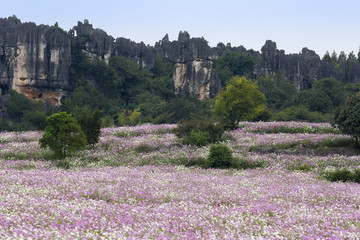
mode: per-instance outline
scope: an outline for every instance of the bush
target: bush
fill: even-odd
[[[61,160],[57,162],[56,162],[55,166],[59,168],[68,169],[72,166],[71,165],[69,161],[65,159],[63,159]]]
[[[87,143],[88,144],[93,148],[96,143],[98,143],[101,133],[101,121],[100,112],[97,108],[95,111],[91,112],[90,109],[86,110],[83,107],[83,111],[79,112],[77,116],[78,123],[80,124],[81,128],[84,133],[86,137]]]
[[[216,124],[209,120],[205,120],[191,119],[193,120],[184,121],[180,122],[178,127],[174,130],[177,137],[181,138],[184,144],[188,144],[195,145],[199,147],[218,142],[221,138],[224,131],[222,126]]]
[[[260,167],[262,167],[266,164],[263,162],[253,162],[247,159],[235,159],[234,162],[234,166],[239,169],[252,169]]]
[[[229,168],[234,167],[234,160],[232,156],[232,152],[230,148],[224,145],[211,145],[210,148],[210,152],[208,158],[209,167],[214,168]]]
[[[353,181],[357,183],[360,183],[360,169],[356,169],[355,171],[354,169],[353,176]]]
[[[155,150],[153,147],[146,144],[140,144],[142,145],[138,145],[136,148],[135,146],[135,150],[134,148],[135,152],[140,153],[147,153],[151,152]]]
[[[204,146],[208,144],[209,144],[209,132],[205,131],[191,130],[189,138],[189,144],[191,145],[200,146],[198,147]]]
[[[326,179],[333,182],[336,181],[342,181],[344,182],[349,181],[353,181],[354,179],[354,174],[349,170],[345,168],[343,169],[337,169],[334,171],[327,171],[324,176],[325,178]]]

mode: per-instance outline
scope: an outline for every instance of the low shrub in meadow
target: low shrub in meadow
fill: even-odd
[[[214,122],[206,120],[202,120],[192,119],[193,120],[184,121],[179,123],[178,127],[174,129],[176,136],[181,139],[184,144],[188,144],[193,145],[200,147],[213,143],[219,142],[225,130],[219,124],[215,124]]]
[[[356,169],[353,171],[350,170],[346,168],[342,169],[331,170],[325,171],[324,176],[327,180],[335,182],[336,181],[349,182],[347,181],[360,183],[360,169]]]
[[[147,153],[151,152],[155,150],[153,147],[146,144],[141,144],[137,146],[136,146],[134,150],[136,151],[134,152],[141,153]]]
[[[210,148],[210,152],[208,158],[209,167],[214,168],[230,168],[235,167],[234,160],[232,156],[232,152],[230,148],[224,145],[211,145]]]

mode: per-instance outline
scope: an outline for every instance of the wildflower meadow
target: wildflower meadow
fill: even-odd
[[[284,122],[257,123],[243,122],[237,130],[225,132],[221,143],[231,149],[234,158],[251,163],[247,169],[219,169],[203,168],[193,163],[208,156],[210,146],[200,147],[182,144],[172,131],[177,125],[144,125],[133,127],[104,128],[99,142],[95,146],[75,153],[62,160],[54,159],[50,150],[40,148],[38,141],[43,132],[0,132],[0,239],[360,239],[360,184],[352,181],[330,181],[325,178],[327,172],[342,169],[356,171],[360,169],[360,155],[337,155],[292,154],[293,149],[300,144],[312,148],[331,148],[331,143],[348,142],[350,138],[327,124]],[[260,153],[252,150],[263,146],[288,149],[287,153]]]

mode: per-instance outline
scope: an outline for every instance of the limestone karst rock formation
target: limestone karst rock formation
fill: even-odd
[[[77,42],[84,44],[84,50],[89,57],[93,58],[102,59],[107,62],[112,55],[120,55],[138,64],[139,68],[151,69],[154,65],[156,55],[174,63],[173,79],[175,92],[179,95],[195,96],[201,99],[215,97],[222,87],[220,79],[213,70],[213,62],[226,51],[248,52],[256,58],[257,62],[254,67],[254,74],[258,76],[268,74],[275,74],[280,72],[287,78],[294,83],[299,91],[310,88],[315,80],[327,77],[333,77],[340,81],[347,82],[360,81],[360,64],[356,62],[350,65],[344,62],[342,68],[335,68],[325,62],[313,51],[305,48],[298,54],[287,54],[282,50],[277,49],[276,42],[267,41],[260,52],[246,50],[243,46],[233,47],[219,43],[216,47],[210,47],[204,38],[191,38],[187,32],[180,32],[177,40],[169,41],[168,34],[153,46],[146,45],[142,42],[137,43],[125,38],[119,38],[115,39],[102,30],[94,28],[87,20],[80,22],[67,33],[57,26],[37,25],[33,23],[23,23],[14,16],[0,19],[0,93],[10,88],[15,90],[32,99],[41,99],[56,105],[60,105],[60,99],[70,91],[72,87],[69,81],[69,73],[72,57],[72,43]]]

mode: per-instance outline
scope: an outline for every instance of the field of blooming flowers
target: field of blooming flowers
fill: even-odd
[[[258,164],[259,168],[243,170],[202,169],[197,167],[184,167],[199,158],[206,158],[210,147],[183,146],[171,131],[176,125],[144,125],[135,127],[103,128],[100,141],[93,150],[84,150],[72,155],[66,159],[68,169],[60,168],[48,150],[40,148],[37,144],[42,132],[0,132],[0,239],[360,239],[360,184],[349,182],[329,182],[322,177],[325,172],[332,169],[360,169],[360,156],[347,156],[339,155],[317,156],[285,154],[259,154],[248,150],[255,146],[277,146],[288,143],[308,144],[317,146],[324,141],[336,141],[349,138],[340,134],[328,124],[294,123],[253,123],[243,122],[238,130],[228,132],[222,143],[232,149],[234,157]]]

